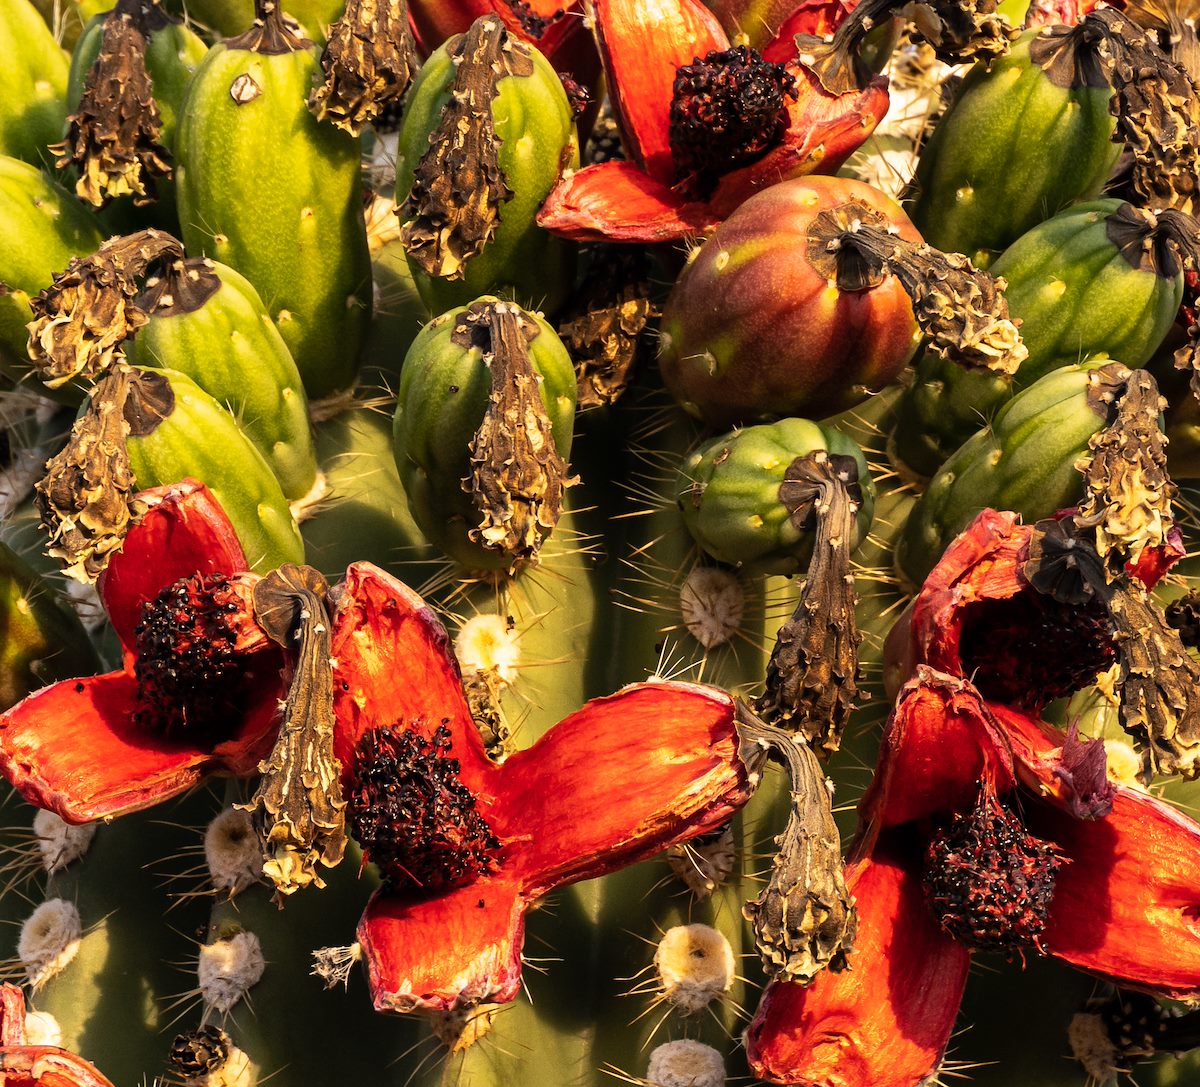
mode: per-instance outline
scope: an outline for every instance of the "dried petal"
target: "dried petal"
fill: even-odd
[[[96,379],[124,357],[123,342],[147,322],[147,314],[133,301],[138,293],[137,280],[154,261],[183,255],[181,243],[162,231],[148,229],[128,236],[111,238],[89,257],[74,258],[52,284],[29,301],[35,320],[29,323],[29,355],[47,387],[56,388],[77,377]]]
[[[331,654],[331,622],[324,603],[329,586],[315,569],[288,563],[258,582],[254,594],[256,618],[272,640],[287,650],[295,649],[294,671],[275,748],[258,768],[264,776],[246,809],[253,812],[264,851],[263,872],[272,879],[280,896],[289,895],[311,883],[324,886],[316,866],[334,867],[342,859],[347,841],[341,779],[341,764],[333,752],[333,680]]]
[[[1167,406],[1150,372],[1136,369],[1129,376],[1110,423],[1089,440],[1090,455],[1080,458],[1074,466],[1083,473],[1085,494],[1074,522],[1081,528],[1095,528],[1096,549],[1114,573],[1123,569],[1126,562],[1137,563],[1145,547],[1163,547],[1174,524],[1171,504],[1178,491],[1167,471],[1166,439],[1159,426],[1160,411]]]
[[[510,559],[510,573],[536,563],[542,540],[554,528],[561,512],[563,490],[570,482],[566,463],[558,452],[529,352],[529,343],[538,333],[537,325],[514,303],[482,302],[471,305],[462,317],[464,346],[477,345],[484,336],[483,358],[492,376],[487,413],[471,444],[472,475],[463,483],[482,519],[470,532],[471,540]]]
[[[50,535],[48,553],[64,562],[67,575],[87,583],[95,580],[104,569],[110,556],[121,547],[125,534],[145,509],[135,494],[136,483],[129,465],[126,437],[150,433],[173,408],[173,393],[166,379],[152,372],[142,372],[119,362],[92,390],[88,410],[74,423],[68,445],[47,464],[47,475],[37,484],[35,501],[43,526]]]
[[[928,339],[928,348],[942,357],[969,368],[984,369],[1011,376],[1029,354],[1018,334],[1018,321],[1011,319],[1003,292],[1006,282],[974,267],[967,257],[906,241],[886,227],[860,203],[852,201],[815,217],[809,229],[809,260],[843,291],[863,290],[877,284],[887,272],[895,275],[911,298],[916,319]]]
[[[768,667],[765,692],[756,702],[755,711],[770,723],[797,730],[825,757],[838,750],[842,733],[858,693],[858,648],[862,637],[856,625],[854,584],[850,564],[856,514],[862,499],[857,487],[858,469],[856,460],[821,450],[796,458],[787,470],[778,494],[798,528],[816,528],[813,553],[801,596],[792,618],[780,628]]]
[[[457,71],[438,126],[430,137],[430,146],[416,167],[410,192],[397,212],[403,224],[402,239],[409,256],[430,276],[461,280],[465,262],[482,250],[499,225],[499,206],[513,195],[500,166],[492,106],[498,80],[508,76],[528,76],[534,69],[528,45],[511,35],[497,16],[479,18],[449,49]]]
[[[310,96],[308,106],[318,120],[328,120],[356,136],[388,107],[399,103],[406,91],[417,63],[406,0],[350,0],[343,14],[332,26],[321,59],[325,80]]]
[[[133,195],[135,204],[151,203],[155,197],[154,175],[171,177],[167,151],[160,143],[162,122],[144,59],[152,18],[162,25],[167,21],[157,5],[143,7],[141,0],[120,0],[104,21],[100,52],[88,72],[77,111],[70,116],[68,138],[53,147],[60,168],[73,164],[81,173],[74,188],[79,198],[99,208],[116,196]]]
[[[857,913],[845,882],[839,835],[832,813],[832,790],[812,750],[803,739],[768,725],[739,703],[737,717],[739,732],[746,740],[770,746],[787,764],[791,781],[791,803],[787,828],[775,841],[781,847],[775,858],[769,882],[756,900],[743,906],[743,913],[752,924],[765,971],[774,978],[807,983],[827,966],[835,972],[846,968],[857,928]]]
[[[1111,812],[1115,790],[1108,778],[1106,747],[1102,739],[1081,739],[1078,730],[1078,721],[1072,721],[1055,772],[1068,791],[1071,811],[1078,819],[1101,819]]]

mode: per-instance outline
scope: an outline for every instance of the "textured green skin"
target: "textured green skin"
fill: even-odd
[[[822,418],[850,408],[895,380],[916,351],[920,336],[907,295],[893,276],[866,291],[840,291],[808,259],[808,230],[817,215],[854,199],[876,210],[909,241],[920,242],[920,236],[897,204],[866,184],[848,178],[813,176],[782,181],[751,197],[710,236],[676,281],[662,315],[658,362],[667,388],[686,411],[718,430],[785,416]]]
[[[161,144],[173,152],[177,120],[189,82],[208,50],[207,44],[187,25],[173,23],[150,35],[145,55],[146,67],[152,81],[153,93],[162,121]],[[87,23],[72,55],[67,90],[67,113],[73,112],[78,108],[87,74],[99,53],[103,32],[104,15],[97,15]]]
[[[315,436],[318,457],[324,473],[327,491],[317,512],[301,525],[307,562],[335,581],[353,561],[369,561],[389,571],[411,585],[422,585],[445,562],[425,540],[412,517],[394,458],[391,419],[379,409],[360,407],[345,411],[317,426]]]
[[[509,77],[499,80],[492,110],[499,147],[499,163],[513,197],[500,206],[500,222],[484,250],[466,262],[461,279],[432,278],[413,263],[413,279],[428,308],[436,314],[487,293],[499,293],[514,297],[523,307],[555,312],[573,283],[574,245],[537,227],[534,216],[565,168],[574,169],[579,165],[578,142],[570,107],[557,75],[536,47],[530,49],[535,71],[530,77]],[[455,70],[443,45],[427,59],[409,92],[396,150],[396,204],[402,204],[411,187],[414,170],[425,153],[448,97]]]
[[[1030,523],[1072,505],[1082,496],[1083,480],[1073,464],[1087,451],[1089,439],[1106,425],[1106,419],[1087,404],[1088,373],[1098,364],[1086,364],[1057,369],[1005,404],[992,423],[962,445],[935,475],[910,516],[896,550],[897,569],[911,585],[920,585],[953,538],[984,508],[1014,511]]]
[[[317,67],[316,48],[283,55],[262,55],[221,44],[211,49],[189,85],[176,140],[176,186],[180,221],[189,255],[206,255],[236,269],[254,284],[293,355],[310,398],[320,398],[353,385],[371,310],[370,261],[362,212],[358,140],[327,123],[318,123],[304,105]],[[263,90],[254,100],[239,106],[230,96],[230,85],[247,72]]]
[[[921,154],[916,179],[918,197],[909,214],[928,243],[944,251],[964,253],[984,262],[1070,202],[1098,194],[1121,149],[1111,140],[1116,120],[1108,113],[1111,87],[1069,89],[1057,86],[1029,59],[1030,45],[1039,30],[1028,30],[989,70],[977,63],[969,72],[949,112],[939,121]]]
[[[251,283],[232,269],[214,262],[214,270],[223,284],[197,311],[154,316],[128,345],[127,356],[134,365],[183,372],[232,414],[242,430],[264,455],[289,502],[308,495],[317,478],[317,465],[306,398],[296,365]]]
[[[263,574],[286,562],[303,563],[303,543],[279,485],[266,460],[226,410],[185,375],[164,369],[175,395],[175,410],[148,436],[127,438],[131,467],[140,490],[165,485],[190,477],[207,484],[231,520],[252,570]]]
[[[919,475],[928,476],[1011,396],[1053,370],[1089,358],[1116,358],[1133,368],[1145,364],[1171,328],[1182,297],[1182,272],[1170,279],[1128,265],[1105,235],[1106,218],[1121,202],[1105,199],[1078,205],[1035,227],[1006,250],[990,270],[1009,282],[1005,293],[1011,313],[1022,320],[1021,335],[1030,353],[1010,382],[990,373],[972,372],[928,354],[919,362],[914,383],[900,403],[895,441],[896,451],[903,463]]]
[[[61,139],[65,131],[68,58],[35,7],[26,0],[0,0],[0,82],[0,153],[38,164],[52,164],[53,158],[46,146]]]
[[[74,199],[33,166],[13,158],[0,156],[0,222],[4,223],[5,243],[0,249],[0,280],[9,290],[0,294],[0,370],[15,380],[27,380],[31,371],[27,354],[28,335],[24,326],[33,318],[27,299],[51,284],[56,273],[63,271],[72,257],[92,253],[104,240],[95,219]]]
[[[803,419],[785,419],[774,423],[749,427],[711,441],[687,456],[678,473],[677,495],[684,523],[702,550],[715,559],[753,572],[786,575],[801,573],[811,555],[813,533],[797,529],[778,494],[786,470],[795,458],[819,450],[856,458],[863,501],[856,519],[856,547],[871,526],[875,490],[864,456],[855,443],[840,432]],[[692,495],[694,483],[704,487],[698,500]]]
[[[490,390],[490,372],[477,348],[466,350],[450,341],[461,308],[436,317],[419,334],[405,358],[394,420],[394,446],[396,462],[413,517],[428,540],[455,561],[472,570],[507,569],[510,559],[470,541],[467,530],[480,523],[471,498],[462,488],[462,479],[470,477],[470,445],[485,416]],[[529,346],[533,368],[544,378],[539,389],[550,420],[555,446],[564,460],[569,459],[576,400],[576,379],[571,359],[553,329],[542,318],[536,318],[541,330]]]
[[[363,354],[364,381],[372,380],[369,370],[377,371],[375,377],[394,389],[398,382],[404,358],[421,328],[432,316],[419,294],[401,240],[392,240],[372,256],[373,279],[375,287],[375,309]]]

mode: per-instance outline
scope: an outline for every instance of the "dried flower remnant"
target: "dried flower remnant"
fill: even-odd
[[[765,692],[756,700],[755,711],[770,724],[799,731],[822,757],[839,750],[841,735],[858,695],[858,648],[861,641],[854,610],[856,598],[849,558],[855,537],[855,518],[862,502],[856,459],[819,450],[797,457],[787,469],[778,497],[788,510],[793,524],[801,531],[816,530],[813,551],[803,590],[793,616],[781,627],[768,666]]]
[[[229,1035],[219,1027],[209,1025],[180,1033],[172,1042],[169,1057],[171,1070],[179,1076],[185,1087],[254,1087],[257,1078],[248,1056],[234,1045]]]
[[[405,93],[418,63],[405,0],[350,0],[343,14],[333,25],[321,57],[324,82],[314,90],[308,101],[309,108],[319,120],[328,120],[356,136],[388,109],[399,104]]]
[[[1170,505],[1178,492],[1167,471],[1166,439],[1159,426],[1159,413],[1167,406],[1151,373],[1138,369],[1128,375],[1110,423],[1089,440],[1090,454],[1075,463],[1084,476],[1084,496],[1074,520],[1080,528],[1095,530],[1096,549],[1115,573],[1128,562],[1136,564],[1145,548],[1163,548],[1175,524]]]
[[[54,147],[60,168],[71,165],[80,171],[74,188],[79,198],[98,208],[117,196],[132,195],[136,204],[151,203],[155,198],[155,176],[171,177],[167,151],[160,143],[162,122],[145,62],[148,34],[170,21],[157,3],[146,4],[141,0],[120,0],[104,21],[100,51],[86,77],[78,109],[69,118],[68,138]]]
[[[1028,355],[1003,294],[1006,282],[974,267],[967,257],[908,242],[898,236],[879,213],[854,200],[816,216],[809,229],[809,260],[843,291],[859,291],[876,285],[889,273],[896,277],[912,299],[914,316],[927,338],[927,347],[942,357],[968,368],[1012,375]]]
[[[329,586],[315,569],[288,563],[264,577],[254,588],[255,618],[273,641],[294,655],[292,679],[283,711],[283,720],[274,750],[258,767],[263,777],[247,808],[252,811],[263,849],[263,873],[273,881],[279,896],[286,896],[309,884],[324,885],[316,866],[333,867],[341,861],[347,843],[339,761],[333,753],[333,689],[330,621],[325,604]]]
[[[813,752],[804,739],[768,725],[739,703],[738,726],[744,740],[770,748],[786,763],[791,781],[791,804],[787,826],[776,842],[780,846],[768,883],[757,899],[744,907],[768,975],[805,983],[827,967],[835,972],[844,969],[856,935],[857,912],[846,886],[839,834],[833,819],[831,788]]]
[[[151,228],[131,235],[109,239],[91,256],[74,258],[52,284],[29,301],[35,319],[27,326],[29,333],[28,352],[41,379],[49,388],[57,388],[77,377],[93,381],[124,359],[123,342],[148,322],[148,315],[135,301],[140,289],[137,281],[156,260],[183,257],[182,245],[168,234]]]
[[[1073,1055],[1090,1077],[1099,1084],[1120,1075],[1130,1075],[1137,1061],[1167,1054],[1178,1056],[1200,1046],[1200,1013],[1172,1011],[1147,994],[1116,989],[1110,995],[1091,998],[1082,1010],[1074,1015],[1068,1026],[1068,1037]]]
[[[539,390],[540,379],[532,365],[528,344],[538,333],[537,325],[516,304],[495,301],[472,303],[451,338],[462,347],[480,346],[492,381],[485,417],[470,445],[472,475],[462,482],[482,520],[468,533],[474,542],[509,559],[510,574],[537,563],[542,540],[553,530],[561,513],[563,490],[573,481],[567,477],[567,466],[556,446],[549,417]]]
[[[143,512],[129,460],[126,438],[150,434],[173,408],[173,393],[169,382],[159,374],[141,371],[120,362],[91,389],[89,408],[73,424],[68,445],[47,463],[47,475],[36,484],[35,503],[44,529],[49,535],[48,553],[63,562],[65,574],[83,582],[95,582]]]
[[[409,257],[430,276],[461,280],[466,262],[481,251],[499,225],[499,206],[513,196],[500,167],[492,106],[498,80],[508,76],[530,76],[534,69],[528,45],[511,35],[497,16],[479,18],[449,51],[457,71],[440,122],[430,138],[430,147],[415,168],[411,190],[397,212],[404,224],[401,237]]]
[[[1078,819],[1101,819],[1111,813],[1115,789],[1109,778],[1109,764],[1108,749],[1104,740],[1081,738],[1079,734],[1078,721],[1073,721],[1068,729],[1055,773],[1068,792],[1071,811]]]
[[[61,1031],[47,1013],[27,1011],[23,992],[15,985],[6,984],[0,987],[0,1068],[4,1073],[4,1082],[12,1087],[113,1087],[112,1083],[101,1074],[91,1062],[60,1047],[62,1040]]]
[[[1110,580],[1111,574],[1086,534],[1068,521],[1039,521],[1032,531],[1022,574],[1031,586],[1063,603],[1076,606],[1094,599],[1102,604],[1110,616],[1119,668],[1113,685],[1120,698],[1120,720],[1123,728],[1148,746],[1152,771],[1192,778],[1200,774],[1200,668],[1140,581],[1125,572]]]
[[[1162,51],[1154,40],[1127,16],[1113,8],[1102,7],[1088,14],[1084,21],[1100,28],[1107,40],[1101,58],[1114,93],[1110,108],[1118,120],[1114,139],[1123,142],[1133,155],[1132,184],[1141,205],[1151,209],[1174,208],[1190,213],[1197,212],[1197,192],[1200,181],[1200,108],[1196,88],[1187,72]]]

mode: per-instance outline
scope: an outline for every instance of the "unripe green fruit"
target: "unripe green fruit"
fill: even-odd
[[[579,148],[572,111],[558,75],[537,48],[511,37],[510,46],[527,51],[533,67],[531,75],[509,75],[497,80],[491,105],[499,168],[512,195],[499,205],[499,224],[480,252],[464,261],[461,278],[433,277],[409,258],[419,293],[432,313],[468,303],[482,294],[502,294],[527,307],[553,313],[563,301],[573,282],[574,244],[548,233],[535,223],[535,214],[564,171],[579,166]],[[398,140],[396,163],[396,200],[402,206],[412,187],[414,174],[440,122],[458,69],[449,51],[459,41],[457,36],[441,46],[426,61],[409,91]]]
[[[1155,264],[1153,247],[1137,246],[1128,260],[1110,234],[1124,205],[1117,199],[1104,199],[1077,205],[1030,230],[1005,251],[990,270],[1009,281],[1005,293],[1011,314],[1022,321],[1020,332],[1029,354],[1011,380],[991,373],[967,370],[929,354],[918,363],[915,380],[901,400],[893,442],[896,455],[913,472],[926,477],[1008,399],[1055,369],[1087,359],[1117,358],[1132,368],[1147,362],[1172,326],[1182,298],[1183,274],[1174,259]]]
[[[316,49],[299,38],[295,51],[259,52],[246,35],[214,46],[196,72],[187,94],[176,139],[178,209],[185,243],[191,256],[206,255],[236,269],[256,287],[289,348],[311,398],[321,398],[353,385],[371,309],[370,262],[361,203],[360,142],[327,122],[317,122],[305,105],[317,68]]]
[[[173,394],[173,409],[147,434],[126,438],[131,468],[140,490],[175,483],[190,477],[207,485],[230,518],[252,570],[263,574],[286,562],[303,563],[303,546],[300,534],[279,484],[264,457],[244,434],[228,412],[184,374],[168,370],[156,371],[168,380]]]
[[[416,338],[403,363],[394,424],[394,453],[412,516],[427,539],[453,560],[472,570],[497,570],[509,567],[508,557],[474,542],[467,534],[480,523],[480,516],[462,483],[471,477],[470,446],[485,417],[491,390],[491,371],[479,346],[463,347],[453,338],[468,307],[460,307],[431,320]],[[541,380],[539,392],[549,418],[554,444],[564,461],[570,456],[576,401],[576,379],[571,359],[552,327],[543,318],[528,313],[540,330],[529,344],[530,362]],[[497,301],[484,297],[480,303]]]
[[[263,454],[290,502],[309,495],[318,476],[306,398],[297,368],[252,284],[233,269],[206,260],[193,270],[205,298],[185,298],[182,284],[175,283],[170,305],[160,296],[147,323],[127,345],[127,356],[134,365],[183,372],[232,414],[242,430]]]
[[[856,515],[855,547],[864,539],[873,517],[874,488],[863,453],[851,439],[834,429],[801,419],[790,418],[738,430],[708,443],[691,453],[680,467],[677,494],[685,525],[702,550],[713,558],[755,573],[793,575],[804,569],[811,554],[813,532],[798,527],[778,493],[788,468],[795,459],[822,449],[830,454],[853,457],[858,466],[857,483],[861,491],[861,504]]]
[[[68,57],[35,7],[26,0],[0,0],[0,113],[0,154],[49,165],[53,158],[46,146],[62,138],[65,128]]]
[[[910,214],[927,242],[944,251],[965,253],[982,266],[1021,235],[1073,201],[1098,194],[1119,154],[1121,145],[1112,141],[1116,120],[1109,112],[1112,89],[1102,76],[1092,43],[1079,41],[1074,52],[1081,62],[1063,71],[1061,63],[1047,68],[1031,59],[1031,46],[1039,60],[1048,41],[1062,42],[1061,34],[1039,28],[1026,31],[1006,55],[986,66],[978,62],[966,77],[949,111],[937,124],[927,145],[922,149],[916,179],[918,196]],[[1086,31],[1079,27],[1067,37],[1080,38]]]
[[[894,380],[917,348],[919,333],[906,292],[890,274],[879,285],[859,291],[842,291],[809,259],[809,229],[817,215],[856,200],[881,213],[906,241],[922,241],[898,205],[872,187],[847,178],[813,176],[781,182],[747,200],[709,237],[676,282],[662,317],[659,362],[667,389],[685,409],[715,429],[789,415],[823,418],[853,406]]]
[[[1083,479],[1074,462],[1087,451],[1090,438],[1107,424],[1107,404],[1096,402],[1089,392],[1095,382],[1094,374],[1104,363],[1094,362],[1060,368],[1047,375],[1003,405],[993,421],[968,440],[941,467],[910,514],[896,550],[896,568],[909,584],[919,587],[954,537],[985,507],[1016,512],[1031,523],[1076,503],[1083,494]]]
[[[81,204],[47,178],[38,168],[16,159],[0,156],[0,221],[4,228],[4,244],[0,248],[0,281],[6,289],[0,291],[0,370],[15,381],[29,380],[26,324],[34,318],[27,300],[51,284],[55,275],[65,269],[71,258],[96,251],[103,239],[96,221]],[[63,392],[78,402],[79,393]]]

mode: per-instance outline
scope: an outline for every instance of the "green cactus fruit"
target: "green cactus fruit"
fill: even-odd
[[[265,457],[289,501],[297,502],[315,494],[319,479],[306,397],[295,363],[252,284],[235,270],[202,257],[174,261],[164,274],[149,281],[139,304],[149,313],[149,321],[127,345],[127,357],[136,366],[181,371],[232,413],[238,424]]]
[[[1114,198],[1078,204],[1028,231],[1002,254],[990,271],[1008,281],[1006,296],[1011,314],[1021,319],[1021,335],[1029,354],[1011,380],[990,373],[971,372],[929,354],[922,358],[898,410],[892,448],[896,458],[917,475],[928,476],[1011,396],[1057,368],[1088,359],[1116,358],[1134,368],[1149,360],[1172,326],[1182,298],[1184,273],[1153,218]]]
[[[307,560],[333,582],[352,562],[367,561],[387,570],[411,585],[421,585],[444,563],[439,554],[425,540],[412,517],[394,457],[391,419],[376,407],[362,406],[343,412],[316,426],[316,449],[328,489],[318,511],[301,525]]]
[[[896,549],[896,567],[902,578],[912,586],[919,586],[955,536],[984,508],[1014,511],[1030,523],[1073,505],[1083,495],[1083,479],[1074,462],[1088,451],[1090,438],[1107,425],[1109,404],[1103,397],[1109,379],[1129,372],[1118,363],[1093,362],[1064,367],[1050,373],[1003,405],[993,421],[961,446],[938,471],[910,515]]]
[[[968,73],[949,111],[938,123],[922,151],[916,177],[917,198],[910,215],[926,241],[940,249],[968,254],[979,265],[988,265],[993,255],[1068,204],[1099,193],[1121,149],[1112,139],[1116,121],[1107,108],[1112,94],[1097,52],[1101,42],[1090,25],[1028,29],[1003,56],[986,67],[980,62]]]
[[[797,524],[781,493],[787,471],[796,459],[818,451],[853,459],[851,486],[861,493],[861,504],[857,513],[855,547],[868,532],[873,516],[874,488],[864,455],[855,443],[839,431],[802,419],[791,418],[738,430],[707,443],[687,456],[678,473],[677,496],[685,525],[705,553],[719,561],[758,573],[793,575],[805,569],[812,550],[812,532]]]
[[[315,47],[292,32],[274,8],[247,33],[213,46],[195,73],[187,93],[176,138],[176,186],[180,220],[187,249],[233,267],[254,284],[293,355],[310,399],[322,398],[353,386],[371,310],[370,262],[362,206],[358,140],[330,124],[317,122],[304,105],[318,67]]]
[[[659,362],[666,387],[687,411],[717,429],[784,416],[821,418],[849,408],[895,379],[916,350],[919,334],[908,296],[894,275],[859,290],[843,290],[832,282],[837,272],[822,245],[817,260],[810,259],[810,232],[855,201],[878,213],[906,240],[920,243],[920,237],[897,204],[867,184],[840,177],[813,176],[781,182],[750,198],[720,226],[694,255],[673,288],[662,317]]]
[[[103,240],[97,221],[75,200],[31,164],[0,155],[0,222],[4,223],[5,243],[0,249],[0,359],[0,371],[14,381],[29,380],[30,370],[27,351],[28,335],[25,325],[34,318],[27,300],[51,284],[55,274],[65,269],[71,258],[94,252]],[[68,397],[78,403],[79,391],[65,391]]]
[[[231,520],[252,570],[265,573],[286,562],[303,563],[303,543],[278,482],[264,456],[239,427],[228,411],[184,374],[169,370],[153,371],[163,378],[161,419],[126,438],[132,472],[140,490],[165,485],[190,477],[207,484]]]
[[[0,648],[0,708],[11,707],[32,691],[49,682],[96,671],[99,665],[95,650],[74,611],[59,597],[50,584],[31,568],[8,545],[0,544],[0,626],[5,632]]]
[[[472,570],[505,570],[533,563],[541,540],[550,532],[566,481],[564,464],[570,452],[576,404],[576,379],[571,359],[552,327],[542,317],[528,314],[512,304],[484,296],[470,306],[451,310],[428,323],[411,346],[403,366],[394,423],[394,454],[413,517],[427,539],[453,560]],[[531,469],[536,459],[541,467],[536,484],[516,479]],[[497,468],[493,453],[500,453],[509,465]],[[514,376],[531,366],[530,377]]]
[[[27,0],[0,0],[0,55],[5,59],[0,66],[0,154],[15,157],[31,163],[50,165],[54,159],[46,148],[61,139],[65,128],[68,57],[35,7]]]
[[[166,0],[166,6],[178,15],[186,14],[189,20],[214,32],[217,37],[230,38],[244,31],[255,18],[254,0],[186,0]],[[328,26],[339,18],[345,5],[343,0],[287,0],[282,9],[299,22],[305,34],[319,45],[323,45],[327,37]]]
[[[510,295],[523,305],[554,313],[572,284],[573,244],[542,231],[534,220],[539,207],[564,170],[578,167],[579,148],[571,107],[556,72],[536,48],[506,31],[496,16],[477,20],[466,34],[453,37],[428,58],[409,91],[397,146],[396,193],[404,240],[419,291],[431,311],[438,313],[487,293]],[[485,166],[468,168],[476,191],[458,192],[463,186],[463,140]],[[471,209],[455,206],[466,199],[479,206]]]
[[[178,117],[189,82],[209,49],[207,45],[187,24],[170,18],[156,3],[147,18],[147,40],[144,62],[152,82],[153,94],[162,122],[160,141],[164,147],[173,152]],[[78,108],[88,72],[100,52],[105,13],[90,19],[80,36],[72,55],[67,90],[67,113],[73,113]]]

